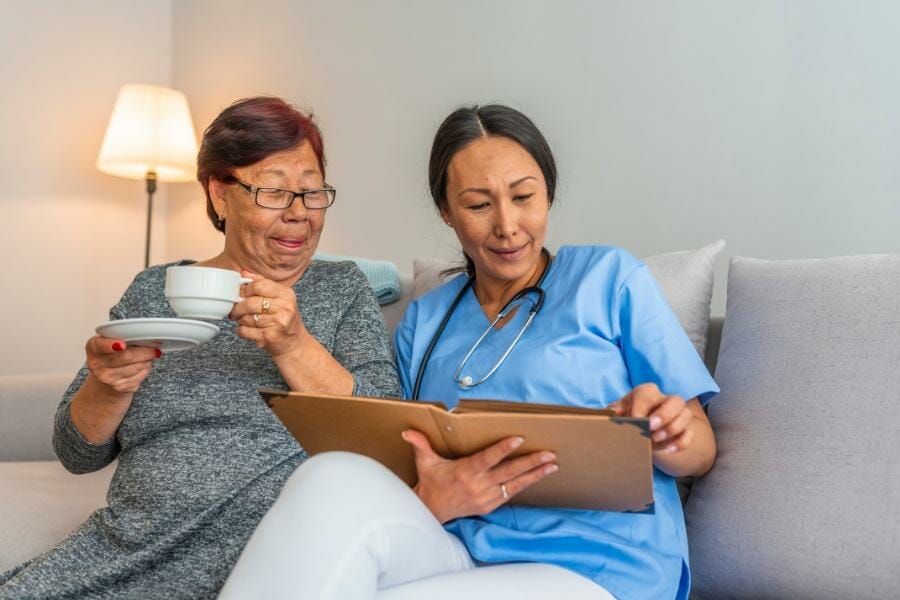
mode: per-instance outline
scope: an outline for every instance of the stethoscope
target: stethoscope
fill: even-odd
[[[543,247],[541,252],[548,260],[540,277],[535,285],[524,288],[514,295],[503,307],[477,340],[460,363],[454,375],[454,379],[461,388],[466,389],[474,387],[483,383],[495,373],[504,362],[543,306],[545,293],[541,286],[548,272],[552,261],[552,255]],[[465,366],[489,332],[504,318],[517,302],[530,294],[536,294],[537,298],[530,310],[526,321],[509,346],[497,362],[483,377],[476,381],[469,376],[460,377]],[[419,366],[411,397],[412,400],[417,400],[427,364],[439,339],[463,297],[472,286],[475,279],[474,275],[470,277],[457,294],[430,341]]]

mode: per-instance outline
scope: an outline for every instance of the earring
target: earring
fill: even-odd
[[[225,219],[224,218],[222,215],[218,215],[218,223],[220,227],[224,224]]]

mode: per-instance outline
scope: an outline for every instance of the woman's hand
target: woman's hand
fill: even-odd
[[[634,417],[648,417],[650,426],[654,452],[654,464],[662,470],[672,476],[703,475],[710,469],[715,459],[716,449],[713,433],[705,413],[696,398],[686,401],[678,395],[665,395],[654,383],[645,383],[636,387],[622,398],[606,407],[621,416]]]
[[[123,341],[94,335],[86,344],[86,365],[90,373],[80,388],[72,398],[70,409],[71,420],[75,427],[88,442],[95,444],[103,443],[112,438],[130,407],[134,394],[151,371],[154,361],[163,355],[159,349],[138,346],[128,347]]]
[[[243,300],[235,305],[228,317],[238,323],[236,332],[238,336],[254,342],[274,357],[283,356],[301,347],[309,335],[299,313],[295,294],[293,289],[244,270],[240,274],[254,281],[241,287],[241,295]]]
[[[254,280],[241,288],[242,301],[235,304],[229,317],[238,323],[236,331],[238,336],[251,341],[269,353],[285,381],[292,390],[348,395],[354,391],[355,379],[306,328],[299,313],[294,289],[242,269],[241,275]]]
[[[98,389],[107,399],[130,400],[133,395],[150,372],[154,361],[162,356],[160,349],[137,346],[129,347],[121,340],[97,336],[88,339],[85,347],[86,357],[86,365],[95,381],[99,385]]]
[[[425,435],[415,430],[403,431],[403,439],[413,446],[419,481],[413,490],[441,523],[460,517],[490,513],[529,486],[558,470],[558,465],[551,463],[556,457],[552,452],[542,451],[510,459],[506,458],[525,441],[519,436],[505,439],[472,456],[455,460],[448,460],[435,453]]]
[[[693,440],[694,432],[690,426],[694,416],[683,398],[676,395],[669,396],[662,393],[654,383],[647,383],[638,386],[622,398],[607,407],[621,416],[634,417],[648,417],[655,450],[671,454],[688,448]]]

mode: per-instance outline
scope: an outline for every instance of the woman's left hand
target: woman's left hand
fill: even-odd
[[[264,349],[275,358],[289,353],[300,347],[309,334],[299,314],[295,293],[293,289],[245,270],[240,274],[254,281],[241,287],[240,293],[243,299],[234,306],[228,317],[238,323],[236,332],[239,337],[255,342],[257,346]]]
[[[683,451],[689,448],[695,436],[695,429],[691,426],[694,419],[694,413],[682,397],[675,395],[665,395],[654,383],[646,383],[636,387],[622,398],[606,407],[621,416],[634,417],[648,417],[649,421],[654,450],[667,454]]]

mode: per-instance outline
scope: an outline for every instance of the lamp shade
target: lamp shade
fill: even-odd
[[[159,181],[190,181],[196,178],[196,159],[198,148],[186,96],[177,90],[158,86],[138,84],[126,84],[120,90],[104,138],[96,165],[99,170],[105,173],[126,178],[144,179],[149,171],[154,171]]]

